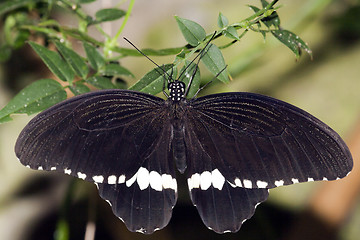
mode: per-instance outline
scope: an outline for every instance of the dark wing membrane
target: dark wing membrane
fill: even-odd
[[[196,137],[196,133],[202,129],[192,128],[189,124],[185,126],[186,151],[188,162],[188,167],[186,172],[188,180],[188,185],[192,202],[196,207],[200,215],[202,220],[207,227],[218,233],[231,232],[235,232],[239,230],[244,221],[252,217],[258,204],[266,200],[268,196],[268,189],[249,189],[238,187],[226,180],[214,163],[212,158],[203,147],[202,140]]]
[[[15,146],[15,152],[21,163],[34,169],[51,170],[61,171],[74,176],[103,185],[100,192],[104,198],[109,199],[113,205],[121,207],[121,203],[113,202],[120,199],[117,195],[125,194],[121,197],[129,203],[140,196],[132,206],[135,208],[139,205],[151,205],[150,201],[159,201],[157,212],[162,211],[160,201],[164,202],[165,211],[163,219],[157,219],[153,225],[146,225],[147,229],[141,231],[150,232],[157,228],[163,227],[170,217],[169,205],[174,205],[176,200],[176,183],[174,170],[168,157],[170,150],[170,134],[171,128],[167,110],[162,99],[146,94],[124,90],[103,90],[74,97],[55,106],[37,115],[22,131]],[[133,217],[131,222],[126,224],[133,230],[140,230],[135,227],[141,224]],[[121,218],[128,219],[126,214],[121,216],[116,206],[114,212]],[[145,216],[154,216],[153,212],[145,212]],[[156,192],[165,191],[161,194]],[[142,208],[137,210],[142,212]]]
[[[147,157],[142,166],[142,171],[137,172],[137,184],[98,184],[100,196],[109,202],[115,214],[123,220],[129,230],[149,234],[153,233],[156,230],[161,229],[167,225],[170,220],[172,213],[172,209],[176,203],[177,191],[177,185],[176,183],[173,163],[166,160],[173,158],[169,151],[170,137],[170,128],[166,128],[166,131],[163,131],[161,139],[155,147],[154,145],[154,151]],[[144,175],[148,174],[148,179],[145,183]]]
[[[249,188],[269,188],[301,182],[321,180],[333,180],[344,177],[351,171],[353,164],[351,155],[348,148],[338,134],[325,124],[306,112],[285,102],[261,95],[249,93],[224,93],[197,98],[188,102],[188,111],[186,116],[188,124],[187,128],[192,129],[204,152],[206,152],[213,164],[225,178],[229,182],[235,186]]]

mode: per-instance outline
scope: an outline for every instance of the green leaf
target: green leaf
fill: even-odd
[[[85,51],[90,65],[93,69],[97,71],[104,66],[105,66],[106,62],[102,55],[99,53],[95,47],[85,42],[83,42],[83,46]]]
[[[184,37],[189,44],[193,46],[196,46],[205,39],[206,35],[206,33],[204,29],[197,23],[193,21],[181,18],[177,16],[175,16],[175,18],[180,29]]]
[[[100,76],[94,76],[84,80],[88,83],[100,89],[113,89],[117,87],[111,82],[111,78],[104,77]]]
[[[6,44],[5,44],[1,46],[0,47],[0,63],[3,62],[7,61],[11,56],[12,50],[10,46]]]
[[[215,76],[221,81],[225,83],[229,83],[229,78],[225,62],[223,56],[221,52],[217,46],[213,44],[210,44],[207,51],[205,52],[204,56],[201,57],[201,60],[210,72]]]
[[[155,95],[163,90],[163,86],[165,80],[166,82],[166,86],[168,77],[165,73],[165,72],[169,75],[171,75],[173,67],[173,64],[167,64],[153,69],[151,71],[147,73],[138,81],[132,86],[129,88],[130,90],[139,91]]]
[[[228,26],[229,21],[228,20],[226,16],[225,16],[220,12],[218,17],[217,22],[219,28],[223,28],[227,26]]]
[[[255,13],[259,11],[260,9],[257,7],[252,5],[248,5]]]
[[[19,92],[4,108],[0,110],[0,123],[6,122],[11,120],[10,114],[19,113],[25,113],[29,115],[43,110],[57,103],[66,99],[67,95],[60,83],[52,79],[41,79],[31,84]]]
[[[63,44],[58,41],[54,41],[56,47],[67,62],[72,69],[74,70],[77,75],[85,79],[89,71],[88,67],[86,63],[80,55],[79,55],[71,49],[70,49]]]
[[[300,37],[293,33],[287,30],[276,30],[270,32],[281,42],[289,48],[295,53],[297,59],[299,58],[301,54],[301,50],[305,50],[310,56],[312,59],[312,51],[308,46]]]
[[[61,28],[61,26],[59,22],[53,19],[49,19],[38,23],[37,25],[41,27],[52,27]]]
[[[76,0],[76,3],[80,4],[84,4],[94,2],[97,0]]]
[[[119,19],[125,15],[127,13],[123,10],[114,8],[111,8],[107,9],[102,9],[96,12],[95,17],[96,15],[96,23],[99,23],[107,21],[113,21]]]
[[[107,64],[109,65],[105,65],[105,67],[100,70],[101,73],[106,76],[117,76],[121,75],[134,77],[134,75],[127,69],[123,67],[118,64]]]
[[[69,88],[74,95],[78,95],[83,94],[89,92],[90,92],[90,91],[89,87],[88,87],[82,83],[81,82],[77,82],[73,84],[74,85],[69,86]]]
[[[29,20],[28,21],[28,17],[25,13],[21,12],[16,12],[18,13],[11,14],[5,18],[4,24],[3,27],[4,37],[6,41],[6,43],[12,47],[12,48],[17,49],[23,46],[28,39],[30,35],[29,31],[25,29],[20,29],[19,26],[28,24]]]
[[[114,80],[114,86],[115,84],[116,88],[121,89],[127,89],[128,87],[127,82],[122,79],[118,77],[117,76]]]
[[[74,72],[67,63],[63,60],[59,54],[44,47],[34,42],[28,42],[31,46],[40,57],[47,66],[59,79],[63,81],[67,81],[71,83],[74,77]]]
[[[224,32],[224,35],[229,38],[232,39],[234,39],[240,41],[239,35],[238,34],[236,30],[233,26],[229,26],[229,28],[228,26]]]
[[[277,28],[280,26],[280,19],[276,11],[273,11],[270,15],[266,17],[261,20],[267,27],[271,27],[271,25],[272,25]],[[265,8],[269,3],[265,0],[261,0],[263,8]],[[272,9],[274,8],[270,8],[270,10]]]
[[[162,56],[175,55],[182,51],[186,47],[180,47],[176,48],[171,48],[155,50],[156,49],[141,49],[141,50],[145,55],[150,56]],[[113,50],[116,52],[122,55],[123,56],[142,56],[142,54],[138,52],[138,50],[131,48],[133,49],[127,48],[122,48],[115,46],[114,45]]]
[[[54,233],[54,240],[69,240],[70,238],[70,230],[69,225],[67,221],[61,218],[57,223],[55,232]]]
[[[0,16],[1,16],[9,12],[22,7],[26,7],[32,5],[33,5],[38,2],[43,1],[41,0],[9,0],[5,1],[1,0],[0,7]]]
[[[197,65],[198,64],[192,63],[191,62],[190,66],[188,62],[181,70],[180,73],[182,73],[182,76],[180,76],[181,80],[186,84],[187,88],[191,77],[193,77],[191,85],[188,93],[187,98],[192,98],[198,90],[200,86],[200,80],[201,82],[200,75],[200,70]],[[185,72],[183,72],[185,68],[186,68]]]
[[[270,15],[266,17],[261,19],[261,23],[262,21],[267,27],[271,27],[271,25],[275,25],[273,26],[277,28],[280,26],[280,19],[276,11],[273,11]],[[255,13],[259,11],[260,11],[260,9],[252,5],[249,5],[249,6]],[[269,4],[265,1],[262,1],[263,8],[264,7],[265,7]],[[270,10],[273,9],[272,7]]]

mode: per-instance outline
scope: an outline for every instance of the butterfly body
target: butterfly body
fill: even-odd
[[[352,168],[352,158],[347,146],[336,132],[314,117],[302,110],[279,100],[253,93],[224,93],[189,99],[185,98],[186,87],[183,82],[175,80],[169,84],[169,98],[165,100],[148,94],[126,90],[102,90],[74,97],[56,105],[38,115],[24,128],[17,141],[15,151],[22,164],[35,169],[60,171],[73,176],[96,183],[99,189],[100,196],[110,203],[115,214],[122,219],[130,230],[146,233],[151,233],[166,226],[170,220],[177,197],[177,186],[174,162],[179,172],[186,175],[191,199],[198,210],[203,221],[207,227],[219,233],[238,231],[244,221],[252,216],[256,206],[268,198],[268,189],[294,183],[321,180],[334,180],[346,176]]]

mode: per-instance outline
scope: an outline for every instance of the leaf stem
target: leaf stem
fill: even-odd
[[[112,39],[110,45],[110,47],[115,46],[117,41],[120,36],[120,35],[125,27],[126,24],[129,18],[133,8],[135,1],[136,0],[130,0],[129,4],[128,9],[125,16],[121,26],[120,27],[116,34]]]

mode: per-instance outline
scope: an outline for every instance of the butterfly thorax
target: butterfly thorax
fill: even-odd
[[[183,98],[184,100],[185,88],[185,83],[181,81],[176,80],[174,81],[169,83],[168,88],[170,94],[169,99],[173,101],[174,102],[180,102]]]
[[[168,87],[170,95],[166,102],[168,106],[171,110],[169,111],[170,115],[169,116],[171,120],[172,130],[172,137],[171,141],[173,152],[173,157],[177,167],[182,174],[187,168],[185,155],[184,124],[183,118],[184,118],[186,110],[185,87],[186,87],[185,83],[181,81],[176,80],[169,83]]]

